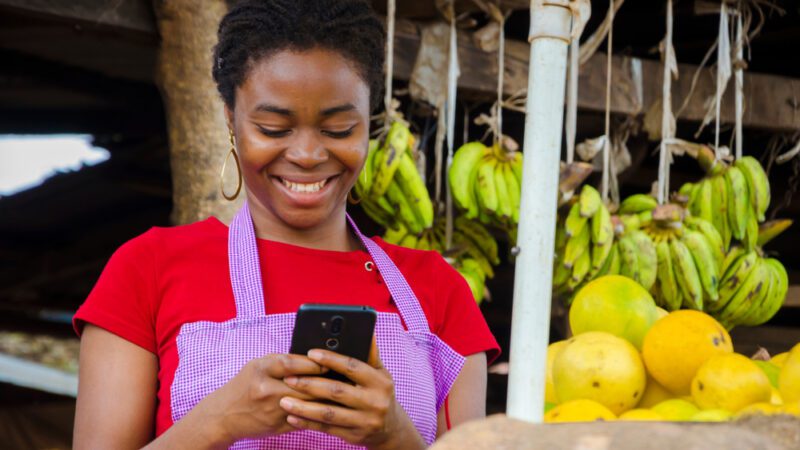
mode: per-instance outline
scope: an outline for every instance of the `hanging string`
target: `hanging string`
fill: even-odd
[[[386,52],[385,96],[384,101],[385,110],[384,127],[388,130],[393,116],[391,112],[394,108],[392,104],[392,88],[393,66],[393,55],[395,28],[396,0],[387,0],[387,29]]]
[[[610,117],[611,89],[613,42],[613,25],[615,10],[613,2],[609,2],[608,17],[609,28],[608,32],[607,49],[606,93],[605,108],[605,135],[602,160],[603,164],[602,168],[601,191],[603,201],[607,203],[609,196],[610,157]]]
[[[742,6],[742,1],[738,1],[738,8],[736,28],[736,53],[735,76],[735,157],[738,161],[742,156],[743,138],[742,122],[743,114],[743,77],[744,55],[743,50],[745,37],[743,31],[742,15],[743,11]]]
[[[458,48],[457,41],[456,20],[453,0],[450,6],[450,37],[448,57],[448,75],[447,98],[447,148],[446,173],[448,173],[452,164],[454,148],[457,86],[457,80],[459,76]],[[453,224],[453,203],[449,183],[446,183],[446,221],[445,234],[446,248],[450,249],[452,244]],[[465,122],[465,128],[469,125]]]
[[[505,24],[505,18],[500,9],[500,1],[498,0],[497,10],[493,11],[495,18],[499,24],[498,66],[497,77],[497,99],[495,115],[497,133],[495,135],[494,143],[499,146],[502,141],[502,122],[503,100],[503,84],[505,69],[504,60],[505,34],[504,30]]]
[[[579,36],[573,36],[569,49],[569,55],[567,89],[567,108],[565,129],[566,133],[566,162],[569,164],[574,161],[575,145],[577,130],[577,105],[579,66],[579,55],[580,49]]]
[[[730,77],[731,66],[730,57],[730,39],[728,19],[728,12],[726,2],[721,3],[719,27],[719,37],[716,87],[715,110],[716,119],[715,122],[715,158],[720,159],[724,156],[719,145],[720,121],[720,117],[721,103],[725,88]]]
[[[657,193],[658,204],[663,204],[667,201],[669,193],[669,168],[671,161],[671,157],[668,146],[668,142],[674,137],[671,91],[671,74],[677,70],[675,57],[672,43],[673,27],[673,13],[672,0],[667,0],[666,21],[666,33],[663,44],[663,52],[664,64],[662,88],[662,117],[661,136]]]

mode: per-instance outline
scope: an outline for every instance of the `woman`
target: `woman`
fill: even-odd
[[[82,335],[79,391],[75,427],[75,448],[345,448],[364,446],[372,449],[423,448],[453,425],[485,415],[486,365],[499,351],[463,279],[436,253],[406,249],[363,236],[345,214],[346,199],[364,163],[367,151],[370,112],[381,95],[384,35],[381,23],[362,0],[322,1],[266,0],[241,2],[221,21],[213,74],[225,104],[225,112],[245,185],[246,202],[229,227],[214,218],[184,226],[152,229],[123,245],[112,257],[89,297],[74,317],[76,330]],[[379,311],[375,343],[368,364],[320,349],[305,355],[286,355],[295,313],[301,303],[369,305]],[[328,369],[345,373],[353,384],[342,383],[317,376]]]

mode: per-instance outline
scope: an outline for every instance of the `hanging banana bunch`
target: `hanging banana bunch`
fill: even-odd
[[[449,250],[446,246],[445,227],[447,223],[443,220],[435,221],[433,227],[427,229],[420,235],[416,235],[410,232],[402,225],[395,229],[388,228],[383,238],[386,242],[420,250],[433,250],[442,254],[464,277],[470,286],[476,301],[480,303],[485,296],[485,279],[494,277],[494,267],[500,263],[497,241],[485,227],[479,223],[461,216],[455,219],[453,234],[453,245]]]
[[[584,185],[579,195],[574,197],[564,218],[559,218],[556,229],[556,245],[553,286],[557,293],[572,293],[585,283],[600,276],[619,273],[621,261],[619,249],[615,242],[615,232],[610,213],[597,190],[591,186]]]
[[[391,126],[385,140],[382,144],[375,140],[370,141],[367,159],[355,185],[356,193],[361,200],[361,204],[367,214],[380,225],[388,229],[396,229],[402,226],[411,233],[418,236],[433,225],[433,206],[426,186],[416,167],[413,157],[414,138],[406,125],[399,121],[394,121]]]
[[[752,250],[748,250],[742,246],[737,245],[731,248],[724,261],[720,286],[720,299],[708,309],[722,324],[729,328],[739,325],[752,326],[763,324],[773,317],[783,305],[788,289],[788,279],[787,272],[781,262],[774,258],[766,257],[761,247],[791,225],[792,221],[787,219],[765,222],[760,228],[756,247]]]
[[[770,187],[768,179],[760,163],[751,156],[742,157],[730,165],[714,159],[713,152],[706,146],[696,155],[701,166],[706,170],[707,176],[697,183],[687,183],[681,187],[679,193],[688,198],[688,208],[694,216],[700,217],[712,223],[721,235],[726,248],[730,247],[731,242],[734,238],[746,249],[753,250],[757,244],[759,229],[759,222],[763,222],[770,202]]]
[[[484,224],[494,224],[504,227],[512,227],[518,223],[521,187],[522,161],[522,153],[517,151],[508,151],[497,145],[488,147],[479,142],[470,142],[463,145],[455,152],[448,176],[452,194],[457,206],[463,210],[467,219],[478,219]]]

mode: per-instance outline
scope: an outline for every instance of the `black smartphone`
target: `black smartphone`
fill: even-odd
[[[363,361],[367,362],[372,341],[377,314],[373,308],[366,306],[357,306],[326,304],[302,304],[298,310],[293,331],[290,353],[306,355],[310,349],[325,349]],[[336,380],[351,383],[349,379],[337,372],[329,371],[322,376]]]

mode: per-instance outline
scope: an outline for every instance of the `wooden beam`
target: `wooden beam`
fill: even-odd
[[[789,286],[785,302],[783,308],[800,308],[800,284],[796,285],[791,285]]]
[[[0,9],[66,21],[76,22],[82,25],[111,27],[120,30],[151,37],[158,36],[152,7],[149,0],[72,0],[68,1],[56,0],[0,0]]]
[[[765,74],[745,73],[745,99],[744,126],[772,131],[794,131],[800,129],[800,79]],[[661,97],[662,69],[660,61],[618,56],[613,56],[613,64],[611,109],[614,114],[642,115]],[[466,32],[460,32],[458,37],[459,59],[462,65],[459,87],[490,100],[496,93],[497,54],[481,51]],[[597,53],[580,70],[578,108],[589,111],[603,111],[605,106],[605,54]],[[412,21],[398,20],[396,33],[394,77],[407,80],[410,76],[420,42],[420,31]],[[510,94],[526,89],[529,52],[528,43],[510,40],[506,44],[504,91]],[[699,77],[695,91],[680,119],[699,122],[705,116],[705,100],[715,91],[714,72],[704,68]],[[697,65],[679,64],[680,77],[673,84],[673,99],[676,112],[690,91],[691,82]],[[731,84],[722,102],[722,122],[731,123],[734,117],[734,104]]]

